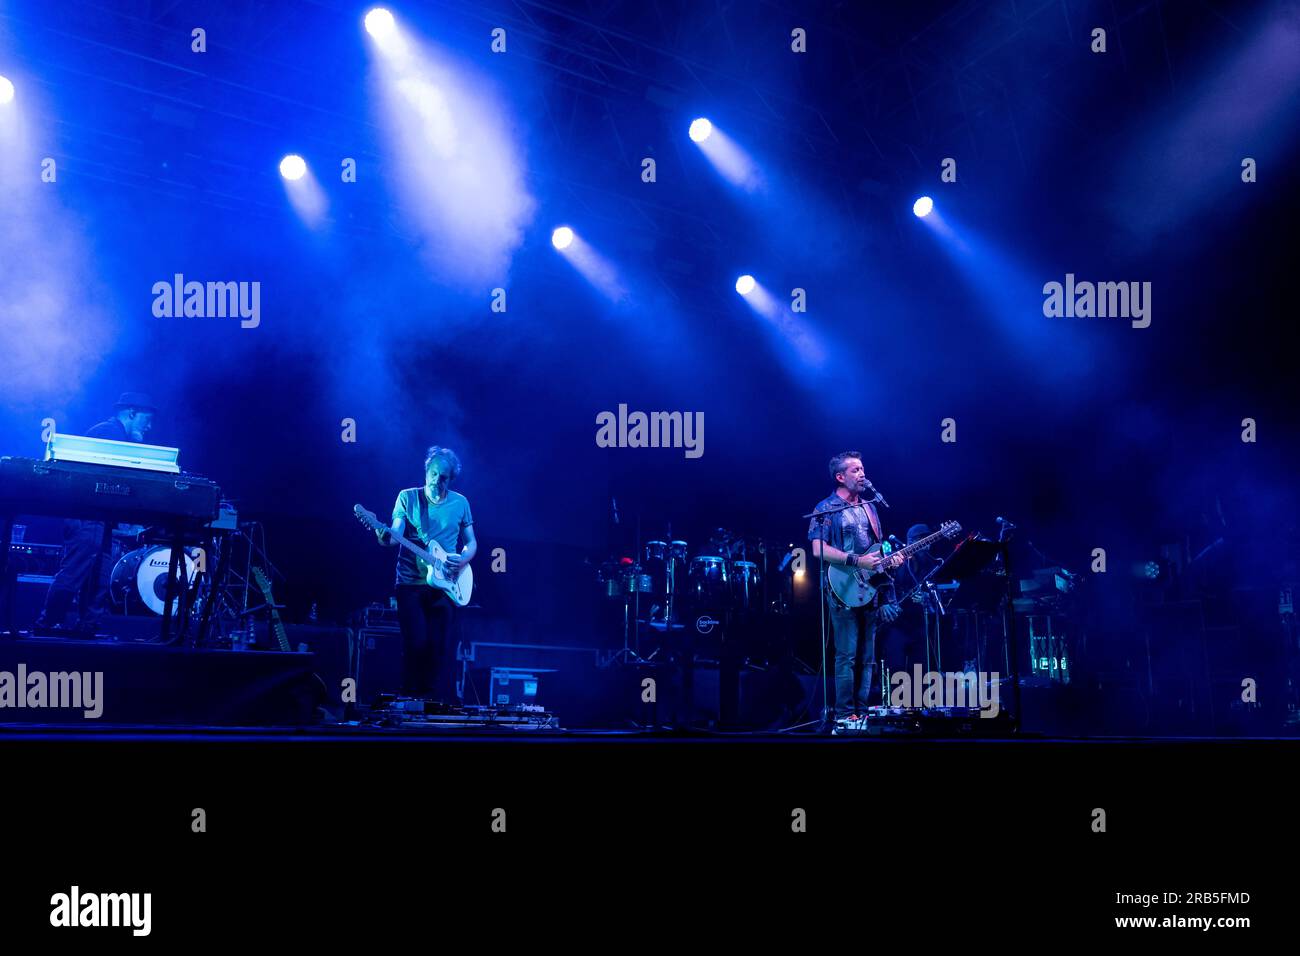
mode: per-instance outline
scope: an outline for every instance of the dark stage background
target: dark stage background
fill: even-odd
[[[419,483],[427,444],[457,448],[479,538],[480,614],[528,624],[532,640],[606,644],[590,562],[665,532],[700,544],[716,525],[786,543],[804,540],[803,514],[831,490],[824,463],[836,450],[861,449],[870,477],[889,499],[887,531],[951,518],[992,535],[1004,515],[1047,557],[1083,575],[1094,665],[1123,670],[1140,647],[1142,602],[1210,592],[1234,606],[1264,607],[1246,626],[1263,645],[1283,640],[1273,601],[1282,582],[1296,580],[1296,394],[1292,341],[1300,18],[1295,5],[1123,2],[808,4],[431,2],[394,10],[431,62],[455,77],[443,100],[462,154],[401,148],[357,5],[335,1],[66,3],[0,3],[0,70],[14,82],[23,126],[8,129],[0,222],[0,451],[39,456],[42,418],[77,433],[105,416],[119,391],[149,390],[165,405],[149,440],[181,447],[184,467],[218,481],[246,518],[264,522],[292,621],[317,603],[322,619],[341,621],[387,593],[393,562],[349,516],[354,501],[384,513],[398,489]],[[1152,321],[1043,317],[1043,285],[1069,273],[1082,280],[1151,282]],[[597,448],[596,414],[628,408],[704,413],[704,451]],[[198,281],[260,281],[261,321],[154,316],[152,285],[179,273]],[[706,115],[752,158],[765,184],[752,192],[729,184],[685,135],[692,118]],[[567,223],[614,268],[624,294],[611,301],[551,247],[551,229]],[[287,200],[276,164],[289,151],[304,155],[327,203],[322,223],[308,227]],[[1191,555],[1222,537],[1200,574],[1150,584],[1131,572],[1177,542]],[[787,307],[785,325],[766,322],[732,288],[747,271]],[[919,195],[933,195],[946,236],[910,212]],[[793,288],[806,289],[807,313],[788,312]],[[1092,28],[1107,29],[1107,52],[1089,51]],[[943,158],[957,159],[957,182],[939,181]],[[41,158],[56,159],[57,181],[40,182]],[[1107,550],[1107,574],[1088,572],[1097,547]],[[792,28],[807,30],[807,53],[791,52]],[[191,52],[192,28],[207,29],[207,52]],[[506,548],[507,572],[488,569],[494,547]],[[491,52],[493,28],[507,29],[507,53]],[[1243,158],[1258,162],[1258,182],[1242,182]],[[356,183],[340,181],[343,159],[356,159]],[[1242,419],[1257,421],[1258,441],[1242,442]],[[642,181],[643,158],[657,161],[656,182]],[[946,418],[956,420],[957,442],[940,441]]]

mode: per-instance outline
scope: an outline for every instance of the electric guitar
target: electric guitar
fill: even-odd
[[[457,605],[462,607],[468,604],[472,591],[473,581],[472,568],[467,564],[462,564],[458,573],[449,573],[446,567],[447,553],[436,541],[429,542],[427,548],[423,548],[403,536],[391,536],[396,543],[411,552],[415,557],[417,565],[427,584],[444,591]],[[391,532],[390,527],[379,521],[374,514],[359,504],[354,506],[354,514],[363,525],[378,533]]]
[[[283,652],[289,652],[290,648],[286,632],[273,599],[270,581],[260,566],[251,566],[251,573],[255,580],[269,609],[273,635],[276,639],[278,649]]]
[[[953,538],[961,532],[961,526],[955,521],[947,521],[942,524],[939,530],[904,547],[891,552],[883,549],[882,543],[873,544],[864,554],[879,554],[883,563],[874,569],[860,563],[857,567],[834,565],[826,565],[826,575],[829,586],[838,599],[848,607],[861,607],[870,603],[879,591],[890,579],[886,572],[885,561],[900,554],[905,560],[915,552],[920,551],[941,538]]]

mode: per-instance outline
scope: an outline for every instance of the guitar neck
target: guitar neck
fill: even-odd
[[[393,536],[400,546],[406,548],[418,557],[428,563],[433,563],[434,558],[430,551],[416,545],[404,536]]]
[[[254,568],[254,575],[265,602],[269,610],[269,617],[275,637],[282,651],[289,650],[287,635],[281,619],[275,606],[270,582],[260,568]]]
[[[944,531],[938,531],[890,553],[893,555],[902,555],[909,558],[912,554],[929,546],[930,543],[944,536]]]
[[[277,610],[272,607],[271,614],[271,620],[274,632],[281,649],[285,651],[289,650],[288,638],[283,624]]]
[[[376,532],[388,532],[390,538],[396,542],[399,546],[408,550],[413,554],[427,563],[433,564],[435,560],[434,556],[430,550],[419,547],[403,535],[393,534],[391,528],[380,523],[371,516],[367,516],[365,522],[369,526]]]

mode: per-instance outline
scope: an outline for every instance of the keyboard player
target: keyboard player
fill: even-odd
[[[43,610],[36,623],[36,630],[90,637],[107,611],[109,579],[115,562],[121,554],[123,546],[118,539],[107,534],[104,522],[67,518],[64,523],[64,552],[59,569],[48,590]],[[86,436],[140,443],[152,428],[157,409],[150,396],[140,392],[123,392],[115,404],[113,414],[87,431]],[[72,628],[66,625],[66,619],[76,605],[78,613]],[[139,533],[139,526],[118,525],[119,530]]]

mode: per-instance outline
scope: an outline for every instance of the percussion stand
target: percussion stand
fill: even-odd
[[[639,659],[640,615],[639,609],[640,597],[640,589],[635,589],[633,595],[633,623],[636,629],[636,636],[635,640],[636,650]],[[641,550],[641,517],[638,510],[636,518],[635,545],[633,567],[639,567],[642,555]],[[625,648],[627,643],[626,608],[625,609]]]
[[[671,637],[675,616],[675,573],[676,559],[672,552],[673,536],[670,522],[668,523],[665,543],[668,547],[665,566],[667,593],[665,605],[665,637]]]
[[[635,588],[635,584],[639,571],[639,565],[634,565],[631,573],[634,589],[631,595],[624,593],[623,598],[624,607],[623,624],[623,647],[610,658],[611,663],[616,662],[621,664],[646,662],[630,644],[630,626],[631,608],[634,601],[639,602],[639,593]]]

